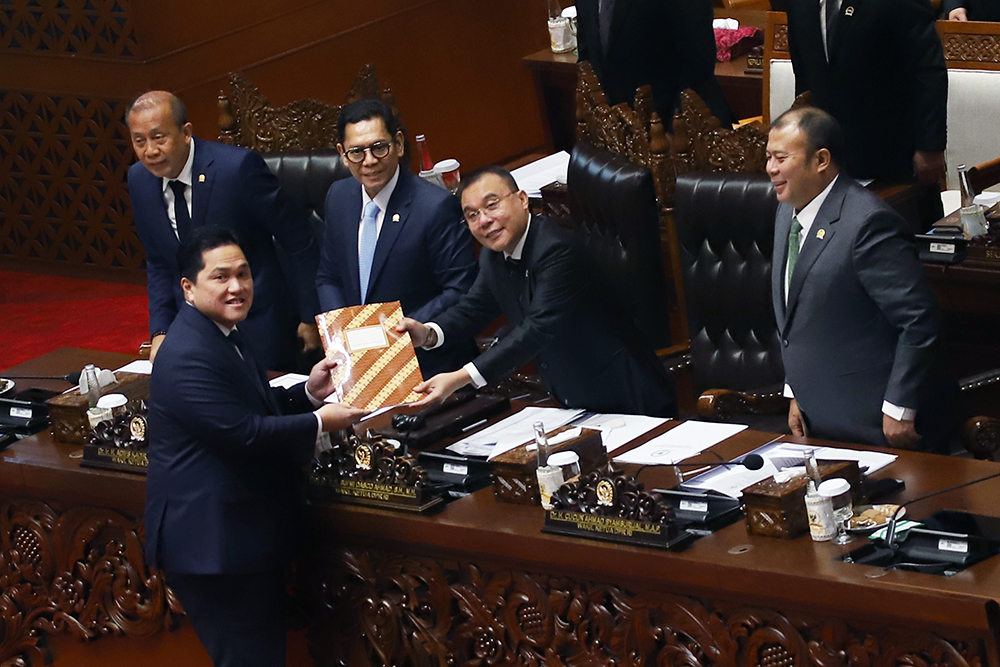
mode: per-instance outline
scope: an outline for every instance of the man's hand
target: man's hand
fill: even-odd
[[[151,339],[149,359],[151,363],[153,362],[160,346],[163,342],[165,338],[166,334],[160,334],[155,336]]]
[[[435,332],[424,324],[417,321],[411,318],[405,317],[394,327],[398,334],[409,333],[414,347],[419,348],[429,344],[433,344],[437,342]]]
[[[914,172],[921,184],[925,185],[940,184],[945,174],[945,158],[943,152],[938,152],[916,151],[913,158]]]
[[[337,374],[333,372],[340,364],[339,360],[327,358],[325,357],[312,367],[306,384],[306,388],[310,395],[319,400],[323,400],[331,394],[337,389]]]
[[[314,323],[304,323],[299,324],[297,330],[297,336],[303,343],[303,351],[308,352],[320,348],[321,342],[317,325]]]
[[[968,21],[967,11],[964,7],[960,7],[950,11],[948,15],[948,21]]]
[[[806,437],[805,423],[800,410],[799,410],[796,399],[791,399],[789,407],[788,424],[793,435],[801,437]]]
[[[426,381],[415,386],[413,391],[427,395],[412,405],[419,407],[438,405],[459,388],[472,383],[472,379],[464,368],[456,371],[436,375]]]
[[[322,421],[322,431],[327,432],[336,431],[348,428],[366,415],[368,411],[353,407],[340,403],[327,403],[316,410]]]
[[[919,446],[922,437],[915,431],[915,422],[912,420],[897,420],[887,415],[883,414],[883,431],[890,447],[910,450],[915,449]]]

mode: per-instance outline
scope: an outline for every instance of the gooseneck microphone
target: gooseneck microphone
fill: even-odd
[[[1000,477],[1000,472],[990,475],[925,494],[909,500],[899,505],[899,506],[887,523],[886,534],[884,541],[886,547],[892,547],[895,541],[897,520],[902,509],[912,504],[940,495],[996,478]]]
[[[4,375],[4,379],[19,380],[31,379],[36,380],[60,380],[65,381],[71,384],[79,384],[80,379],[82,372],[78,371],[69,374],[56,376],[28,375]]]
[[[765,459],[760,455],[751,453],[746,455],[739,461],[682,462],[671,464],[664,464],[673,466],[710,467],[733,466],[741,466],[754,471],[762,469],[765,463]]]

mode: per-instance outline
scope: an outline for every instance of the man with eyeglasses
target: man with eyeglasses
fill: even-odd
[[[420,404],[436,404],[468,383],[478,387],[500,380],[533,358],[554,397],[565,406],[593,411],[673,417],[677,415],[676,396],[672,380],[626,316],[620,312],[597,263],[584,246],[549,219],[528,214],[528,198],[507,170],[493,166],[475,172],[463,180],[458,192],[469,229],[484,248],[480,255],[480,273],[470,291],[454,306],[427,324],[405,317],[397,330],[410,332],[414,345],[432,349],[453,337],[477,332],[502,313],[513,327],[499,342],[457,371],[436,375],[415,388],[426,395]]]
[[[263,159],[253,151],[195,138],[182,101],[167,91],[150,91],[137,97],[125,115],[137,161],[128,171],[128,185],[138,235],[146,254],[150,328],[152,343],[150,357],[153,361],[173,320],[184,306],[176,254],[179,246],[193,230],[209,223],[236,231],[241,236],[257,289],[254,305],[242,327],[259,352],[260,360],[269,370],[296,370],[298,351],[303,347],[307,352],[319,348],[320,340],[314,318],[319,309],[315,286],[319,249],[305,212],[285,195]],[[274,244],[275,239],[292,260],[280,265]]]
[[[404,314],[419,319],[432,319],[452,305],[471,287],[476,275],[476,263],[470,236],[464,225],[458,199],[449,192],[412,174],[400,163],[405,153],[405,140],[398,120],[390,107],[375,99],[363,99],[344,106],[338,119],[338,152],[354,177],[333,182],[327,194],[325,206],[326,231],[317,278],[317,290],[323,311],[361,304],[400,301]],[[418,358],[424,377],[459,368],[477,354],[472,335],[454,337],[449,344],[433,351],[417,350]]]

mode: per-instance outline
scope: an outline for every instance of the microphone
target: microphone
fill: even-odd
[[[884,539],[885,546],[891,548],[895,542],[896,534],[896,526],[899,515],[903,508],[920,501],[973,485],[996,478],[1000,477],[1000,472],[946,488],[916,497],[901,504],[899,506],[887,523],[886,531],[886,535]]]
[[[18,380],[30,379],[37,380],[60,380],[65,381],[71,384],[79,384],[80,379],[82,372],[78,371],[69,374],[57,376],[27,375],[10,375],[4,376],[5,379]]]
[[[751,453],[746,455],[739,461],[722,461],[680,462],[669,465],[678,466],[707,467],[734,466],[742,466],[750,470],[754,471],[762,469],[765,464],[765,459],[758,454]]]

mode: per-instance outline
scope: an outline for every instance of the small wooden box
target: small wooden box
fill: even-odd
[[[493,489],[496,500],[502,502],[540,505],[540,500],[536,474],[537,466],[537,454],[535,450],[528,450],[527,446],[531,441],[506,452],[492,460],[493,466]],[[607,466],[608,456],[602,441],[601,431],[583,428],[580,437],[550,447],[550,454],[567,450],[574,450],[580,456],[581,475]],[[551,441],[560,433],[574,427],[565,426],[547,433],[548,437]]]
[[[86,444],[89,431],[89,424],[87,416],[88,404],[88,396],[75,389],[47,400],[53,438],[57,442],[82,445]],[[125,372],[116,372],[117,382],[100,389],[100,394],[120,393],[126,396],[130,402],[148,399],[150,379],[150,375]]]
[[[783,483],[777,483],[770,477],[751,486],[743,491],[744,509],[749,532],[760,535],[776,537],[793,538],[808,531],[808,519],[805,504],[807,476],[801,475]],[[857,461],[819,461],[821,479],[844,478],[851,484],[852,492],[856,498],[860,484],[860,470]]]

